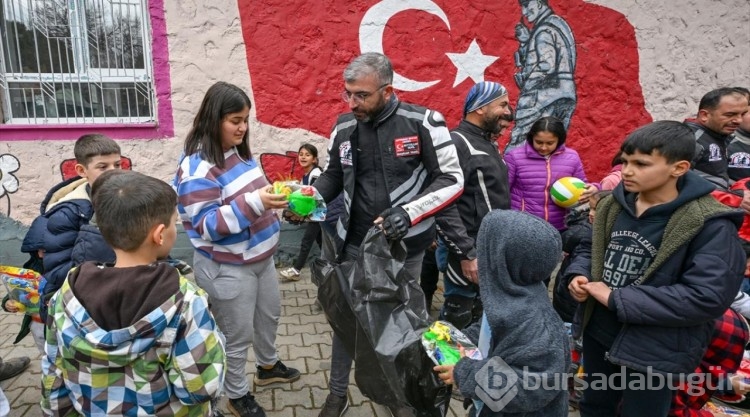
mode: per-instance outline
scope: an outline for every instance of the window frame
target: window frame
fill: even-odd
[[[171,86],[166,22],[165,15],[164,0],[139,0],[147,1],[148,15],[150,20],[151,40],[151,51],[145,51],[145,56],[151,59],[155,106],[155,113],[154,121],[139,123],[98,123],[0,124],[0,139],[4,141],[9,140],[71,140],[90,133],[101,133],[116,139],[146,139],[169,138],[174,136],[174,124],[171,99]]]

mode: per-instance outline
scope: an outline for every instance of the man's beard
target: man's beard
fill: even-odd
[[[493,135],[499,135],[503,128],[499,123],[500,115],[485,115],[482,128],[486,131],[490,132]]]
[[[380,102],[376,107],[371,110],[358,115],[357,113],[354,113],[355,118],[359,121],[365,123],[370,123],[374,121],[377,117],[382,112],[385,107],[385,100],[381,97]]]

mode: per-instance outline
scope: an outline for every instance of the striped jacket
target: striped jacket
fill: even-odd
[[[426,249],[434,240],[435,232],[433,215],[444,208],[462,194],[464,178],[455,148],[441,114],[423,107],[402,102],[398,102],[376,120],[385,183],[390,202],[393,207],[400,206],[405,210],[411,221],[411,227],[404,240],[410,254]],[[352,113],[340,115],[333,129],[329,143],[327,166],[314,185],[328,203],[343,191],[345,208],[336,225],[336,239],[340,254],[346,239],[353,199],[356,193],[355,186],[357,151],[357,121]]]
[[[51,301],[46,335],[45,354],[42,359],[42,409],[45,415],[62,416],[103,416],[107,415],[140,416],[204,416],[210,414],[210,400],[219,394],[224,380],[225,358],[223,343],[215,322],[209,311],[205,293],[183,277],[179,277],[178,292],[168,298],[158,307],[128,327],[109,331],[99,326],[74,293],[71,277],[79,269],[73,269],[61,288]]]
[[[181,159],[173,184],[178,194],[178,210],[186,232],[196,250],[216,262],[232,264],[247,264],[260,261],[273,255],[278,245],[280,226],[276,213],[264,209],[258,191],[269,184],[263,173],[254,159],[247,161],[242,160],[233,148],[224,154],[225,165],[223,169],[202,159],[198,153]]]

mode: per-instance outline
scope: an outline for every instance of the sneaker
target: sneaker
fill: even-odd
[[[6,380],[16,376],[23,372],[30,364],[30,359],[24,356],[0,362],[0,381]]]
[[[341,397],[333,394],[328,394],[324,405],[318,417],[340,417],[344,415],[348,409],[349,405],[348,397],[346,396]]]
[[[264,369],[261,367],[256,367],[256,373],[254,379],[255,385],[264,386],[273,383],[281,383],[294,382],[300,378],[300,372],[296,369],[286,367],[280,360],[270,369]]]
[[[293,267],[290,267],[279,272],[280,275],[288,280],[293,281],[298,281],[300,278],[300,271]]]
[[[235,417],[266,417],[266,413],[256,401],[253,395],[248,392],[245,396],[235,399],[229,399],[227,402],[227,408]]]

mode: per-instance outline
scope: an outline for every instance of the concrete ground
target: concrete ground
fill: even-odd
[[[326,397],[331,355],[331,330],[323,314],[314,310],[314,304],[317,290],[310,280],[309,271],[306,267],[299,282],[280,282],[282,315],[278,331],[277,344],[280,358],[284,363],[301,371],[301,379],[291,384],[276,384],[258,388],[255,395],[270,417],[317,417]],[[0,312],[0,357],[7,359],[20,356],[30,356],[33,362],[26,371],[18,376],[0,383],[11,405],[10,417],[37,417],[42,415],[39,405],[40,395],[40,355],[29,335],[17,345],[12,344],[20,326],[21,315]],[[347,417],[391,416],[386,409],[370,401],[359,392],[353,383],[350,387],[350,408]],[[452,417],[464,417],[466,413],[457,400],[453,400],[448,415]],[[255,369],[254,358],[251,350],[246,369],[251,382]],[[434,300],[433,315],[443,302],[440,288]],[[0,297],[4,296],[5,290],[0,285]],[[224,399],[221,403],[221,410],[226,412]],[[578,416],[576,412],[569,416]]]

